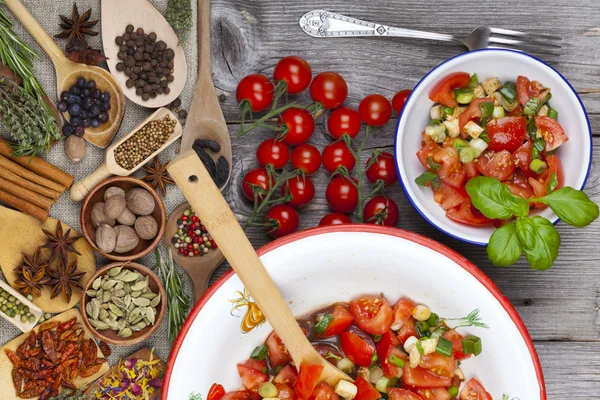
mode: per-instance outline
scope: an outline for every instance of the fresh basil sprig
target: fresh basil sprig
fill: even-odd
[[[527,216],[530,209],[529,202],[523,198],[513,195],[508,188],[495,178],[483,177],[477,177],[468,181],[466,185],[466,190],[470,197],[473,205],[483,213],[487,217],[493,219],[507,219],[513,216]]]

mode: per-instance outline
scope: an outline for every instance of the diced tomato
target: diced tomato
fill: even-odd
[[[412,318],[412,311],[416,305],[413,301],[407,298],[403,298],[398,300],[393,309],[394,317],[393,325],[395,328],[399,328],[410,319]]]
[[[469,199],[468,199],[455,208],[449,210],[445,213],[449,218],[457,222],[473,226],[482,226],[492,224],[493,222],[492,220],[486,217],[478,210],[474,207]]]
[[[380,359],[383,372],[385,376],[389,378],[398,377],[402,376],[402,369],[390,361],[390,356],[393,355],[403,360],[408,360],[408,355],[396,347],[389,344],[388,349],[384,354],[384,358]]]
[[[340,400],[339,396],[335,392],[331,386],[325,382],[321,382],[321,383],[317,385],[310,397],[310,400]]]
[[[532,155],[533,143],[531,140],[527,140],[512,154],[517,163],[518,167],[521,171],[527,178],[531,177],[535,177],[538,175],[530,169],[530,164],[532,160]]]
[[[461,162],[458,153],[456,149],[452,147],[447,147],[439,150],[435,153],[433,158],[436,162],[441,164],[441,168],[438,172],[440,179],[446,184],[456,188],[462,187],[466,175],[466,171]]]
[[[554,190],[561,189],[564,185],[564,174],[561,161],[559,157],[555,155],[549,155],[546,159],[548,166],[548,172],[546,180],[544,185],[545,187],[546,193],[551,182],[553,174],[556,175],[557,181],[557,185]]]
[[[527,135],[527,123],[526,118],[521,116],[522,117],[507,117],[490,121],[486,125],[486,129],[490,141],[488,147],[490,150],[495,151],[507,150],[512,153],[516,151],[523,143]]]
[[[381,336],[380,340],[376,342],[376,348],[379,360],[382,360],[385,356],[389,346],[397,346],[401,344],[396,335],[392,331],[388,331]]]
[[[345,354],[354,364],[365,367],[370,367],[375,349],[375,347],[368,343],[355,333],[347,332],[342,332],[340,335],[340,343]]]
[[[508,113],[507,115],[510,116],[522,116],[523,114],[523,110],[524,110],[522,105],[518,104],[516,108],[509,112]]]
[[[273,384],[285,384],[290,386],[294,386],[296,382],[297,378],[297,373],[295,368],[290,365],[287,365],[277,374],[273,380]]]
[[[249,390],[256,391],[261,384],[268,381],[268,376],[264,373],[259,370],[257,370],[244,364],[237,364],[237,369],[240,376],[243,384],[245,388]]]
[[[224,388],[222,385],[214,383],[211,387],[209,391],[207,396],[207,400],[221,400],[226,393]]]
[[[489,98],[474,98],[471,102],[468,108],[459,115],[459,127],[461,135],[464,139],[467,135],[463,130],[464,126],[469,122],[474,120],[478,123],[481,117],[481,111],[479,107],[480,103],[493,103],[493,99]]]
[[[264,371],[262,370],[266,368],[266,361],[261,361],[250,358],[243,363],[243,364],[248,367],[254,369],[258,371]]]
[[[322,337],[332,337],[337,335],[344,331],[354,322],[355,318],[348,308],[348,307],[342,304],[337,304],[334,308],[331,314],[332,314],[333,318],[323,333]]]
[[[424,143],[422,148],[417,152],[417,156],[424,167],[429,171],[434,172],[429,166],[427,162],[428,159],[431,158],[433,159],[434,154],[441,148],[438,143],[432,142],[434,143]]]
[[[460,393],[460,400],[492,400],[492,397],[475,378],[471,378],[473,379],[469,380]]]
[[[510,152],[506,150],[502,150],[502,151],[494,153],[490,160],[485,166],[483,173],[486,176],[497,178],[498,180],[503,181],[508,180],[516,169],[516,167],[513,156]]]
[[[258,393],[246,390],[239,390],[241,391],[236,391],[228,392],[220,399],[223,400],[260,400],[261,398],[259,394],[258,396]]]
[[[381,398],[381,394],[365,379],[362,376],[358,376],[354,383],[357,387],[357,394],[354,400],[377,400]]]
[[[452,342],[453,353],[453,357],[458,361],[466,359],[472,355],[463,353],[462,341],[464,337],[454,329],[450,329],[442,334],[442,337]]]
[[[295,386],[295,390],[297,395],[300,400],[308,400],[312,394],[319,380],[324,368],[322,365],[306,364],[301,366]]]
[[[397,336],[399,341],[403,344],[404,344],[407,339],[412,336],[418,337],[418,333],[416,330],[416,325],[415,320],[411,318],[402,326],[398,332]]]
[[[439,189],[434,189],[434,200],[439,203],[443,210],[447,211],[454,208],[458,206],[469,199],[468,195],[463,188],[456,188],[446,184],[442,182]]]
[[[472,178],[479,176],[480,174],[479,170],[476,167],[475,162],[470,162],[472,163],[463,163],[466,173],[466,179],[467,181]]]
[[[430,389],[418,389],[417,392],[424,400],[450,400],[451,398],[450,394],[447,389],[443,388],[432,388]]]
[[[516,87],[517,92],[517,96],[519,101],[521,105],[525,105],[527,103],[531,96],[529,92],[530,82],[528,78],[523,76],[518,75]]]
[[[534,194],[533,189],[521,171],[515,171],[512,180],[504,182],[502,183],[508,187],[512,194],[519,196],[525,199],[531,198]]]
[[[536,126],[544,139],[546,144],[546,151],[551,151],[557,148],[563,144],[568,141],[568,138],[559,122],[549,117],[545,116],[536,116],[534,121]]]
[[[433,372],[438,375],[452,378],[456,369],[456,362],[454,357],[449,357],[435,352],[430,354],[421,356],[421,360],[420,367],[427,369]]]
[[[295,392],[289,385],[282,383],[276,383],[275,385],[279,392],[278,396],[276,397],[282,400],[296,400],[297,396]]]
[[[286,364],[292,361],[288,351],[281,340],[274,331],[273,331],[266,341],[265,345],[266,344],[268,348],[268,355],[270,362],[270,366],[275,367]]]
[[[403,372],[403,379],[405,384],[417,388],[434,388],[443,387],[445,388],[451,386],[452,378],[438,375],[431,371],[420,367],[412,368],[406,363]]]
[[[405,389],[395,388],[389,388],[388,391],[389,400],[424,400],[418,395],[410,391]]]
[[[544,182],[542,181],[541,183],[538,179],[531,177],[527,179],[532,188],[534,192],[535,197],[542,197],[546,195],[546,187]],[[533,207],[540,209],[544,209],[548,206],[542,203],[533,203]]]
[[[368,296],[362,296],[357,300],[351,301],[350,306],[352,313],[356,319],[356,324],[365,331],[374,335],[383,334],[389,331],[392,325],[393,319],[393,315],[392,308],[386,299],[382,297]]]
[[[429,97],[433,102],[443,104],[449,107],[457,107],[458,105],[454,97],[453,90],[459,88],[464,88],[468,86],[470,79],[470,74],[463,72],[456,72],[447,76],[430,92]]]

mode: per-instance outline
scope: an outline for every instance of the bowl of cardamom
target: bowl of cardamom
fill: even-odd
[[[81,299],[81,307],[83,320],[88,329],[98,338],[103,341],[115,345],[131,345],[139,343],[151,336],[159,327],[166,314],[166,295],[164,287],[156,274],[143,265],[131,262],[124,263],[116,262],[99,269],[84,288],[84,293]]]

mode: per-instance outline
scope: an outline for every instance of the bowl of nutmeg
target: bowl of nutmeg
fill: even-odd
[[[91,190],[83,202],[80,220],[84,237],[97,252],[106,258],[117,261],[130,261],[138,259],[146,255],[157,247],[164,233],[166,222],[166,213],[164,205],[160,197],[152,187],[143,181],[129,177],[114,177],[104,181]]]

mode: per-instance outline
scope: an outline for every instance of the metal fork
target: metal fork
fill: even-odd
[[[460,44],[471,50],[486,48],[506,48],[543,54],[560,55],[561,44],[557,44],[562,38],[549,35],[528,33],[512,30],[481,26],[475,29],[465,38],[460,38],[456,36],[394,27],[366,21],[323,10],[315,10],[307,13],[300,19],[299,23],[302,30],[310,36],[322,38],[337,37],[405,37],[445,41]]]

